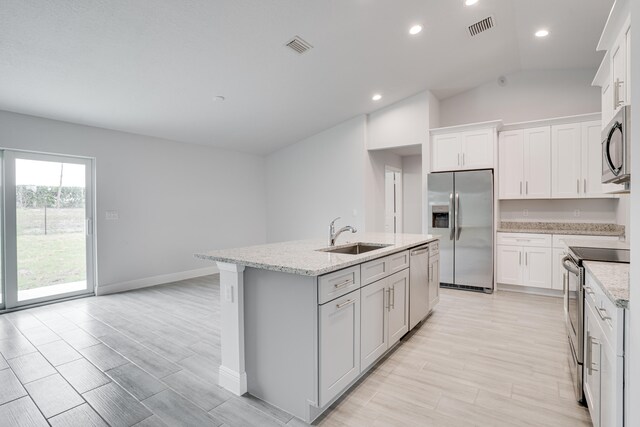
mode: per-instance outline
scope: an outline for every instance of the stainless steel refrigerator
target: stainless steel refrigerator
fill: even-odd
[[[440,245],[441,285],[451,287],[492,292],[494,280],[494,219],[493,170],[480,170],[476,171],[432,173],[428,175],[428,233],[441,235]]]

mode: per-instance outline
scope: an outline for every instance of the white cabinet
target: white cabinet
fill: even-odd
[[[482,129],[480,130],[463,132],[461,135],[461,169],[474,169],[489,168],[493,167],[494,143],[494,129]]]
[[[552,198],[576,198],[580,196],[580,187],[582,156],[581,158],[582,142],[581,144],[582,134],[581,125],[578,123],[552,126]]]
[[[552,288],[552,261],[551,236],[547,235],[508,233],[498,233],[497,256],[497,282],[501,284],[515,285],[548,289]]]
[[[501,132],[499,140],[499,193],[500,199],[542,199],[551,197],[551,147],[550,126]]]
[[[405,269],[388,277],[389,297],[389,346],[393,346],[404,335],[409,331],[409,270]]]
[[[591,121],[587,122],[552,126],[551,152],[552,166],[552,198],[594,198],[611,197],[603,193],[603,187],[601,183],[602,160],[600,135],[601,121]]]
[[[603,190],[603,185],[601,181],[602,171],[602,156],[601,133],[601,121],[592,121],[590,122],[585,122],[581,124],[582,132],[582,166],[581,173],[583,186],[581,196],[584,197],[606,197]]]
[[[320,353],[319,362],[319,396],[320,406],[324,406],[343,391],[349,384],[360,375],[360,332],[361,328],[360,319],[360,289],[319,306],[319,349]]]
[[[440,259],[439,254],[434,256],[430,256],[429,261],[429,270],[428,274],[429,282],[429,311],[433,310],[434,307],[439,303],[440,277]]]
[[[364,371],[401,338],[409,329],[409,269],[405,269],[392,275],[363,287],[361,291],[361,370]]]
[[[555,246],[552,250],[552,289],[559,290],[563,290],[563,286],[564,276],[565,270],[562,264],[562,260],[567,254],[566,250],[562,248],[555,248]]]
[[[522,284],[522,270],[521,266],[522,262],[522,251],[521,247],[515,246],[498,245],[497,248],[497,282],[503,284],[518,285]]]
[[[552,286],[551,278],[552,264],[552,249],[548,247],[544,248],[540,247],[524,247],[523,250],[524,257],[523,278],[522,284],[525,286],[541,288],[551,288]]]
[[[456,170],[460,169],[461,163],[460,155],[461,149],[461,134],[457,133],[452,134],[438,135],[433,136],[431,143],[432,169],[431,167],[432,172],[443,171]]]
[[[602,334],[600,330],[594,308],[588,304],[585,304],[584,325],[584,334],[585,344],[584,349],[585,353],[584,366],[584,382],[583,386],[587,403],[592,421],[594,427],[600,427],[600,361]]]
[[[389,348],[388,339],[388,308],[387,303],[388,287],[386,278],[363,287],[361,291],[361,370],[365,370],[377,360]]]
[[[593,425],[604,427],[622,427],[624,423],[624,366],[625,362],[624,339],[626,310],[615,306],[587,270],[585,280],[585,298],[584,369],[584,390]]]
[[[431,172],[491,168],[495,165],[493,161],[495,140],[495,128],[482,128],[484,129],[471,130],[431,135]]]

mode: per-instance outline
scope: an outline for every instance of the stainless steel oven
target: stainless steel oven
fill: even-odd
[[[630,106],[623,106],[606,127],[602,130],[602,183],[628,183],[631,179],[630,153],[631,149],[631,131]]]
[[[584,277],[584,268],[580,265],[580,261],[569,252],[563,259],[562,263],[565,270],[563,283],[564,301],[565,321],[570,349],[569,361],[571,374],[573,381],[577,400],[584,403],[583,380],[583,329],[584,297],[583,293]]]

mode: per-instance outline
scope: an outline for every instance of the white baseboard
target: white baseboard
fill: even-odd
[[[228,390],[238,396],[244,395],[247,391],[247,377],[245,372],[239,373],[231,369],[221,365],[219,368],[219,385],[224,388]]]
[[[101,286],[100,285],[96,287],[96,295],[100,296],[120,292],[169,283],[219,273],[218,267],[212,266],[214,267],[209,267],[175,273],[166,274],[124,282]]]
[[[563,291],[554,289],[550,289],[531,287],[517,285],[497,284],[497,290],[502,291],[516,292],[537,295],[544,296],[559,297],[563,297]]]

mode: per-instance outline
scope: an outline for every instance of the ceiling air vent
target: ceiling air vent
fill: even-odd
[[[468,27],[468,32],[471,37],[475,36],[494,27],[495,23],[493,16],[490,16],[480,21],[479,21]]]
[[[306,52],[312,48],[313,46],[298,36],[296,36],[288,42],[286,44],[287,48],[288,47],[299,54],[302,54]]]

